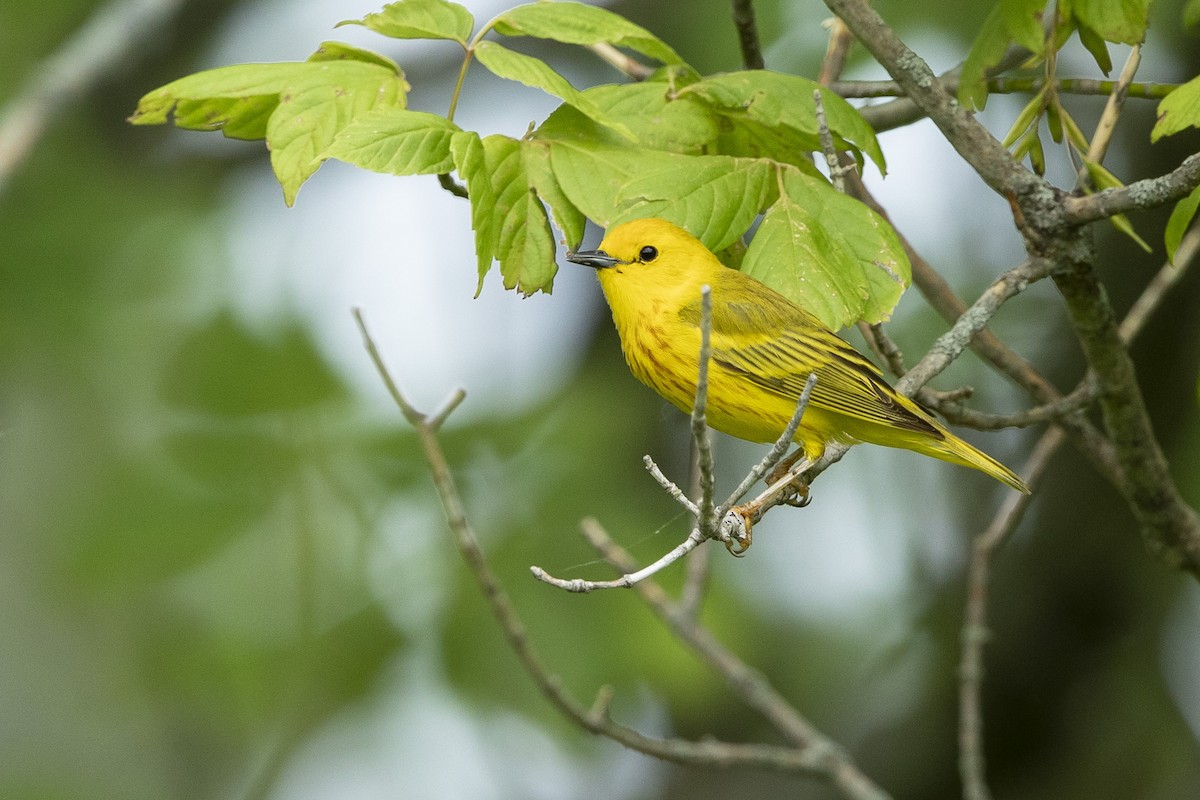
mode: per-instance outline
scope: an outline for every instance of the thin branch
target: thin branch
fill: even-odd
[[[686,492],[667,477],[648,454],[643,459],[643,463],[651,475],[668,494],[679,503],[694,517],[699,517],[700,513],[699,507],[691,501]]]
[[[722,519],[741,500],[754,484],[776,467],[792,444],[805,412],[817,381],[816,372],[809,375],[798,401],[797,406],[788,424],[770,450],[759,463],[752,467],[744,479],[723,503],[715,511],[716,519]]]
[[[846,190],[844,173],[846,169],[841,162],[835,149],[832,134],[828,126],[820,89],[813,91],[814,110],[817,123],[819,140],[829,172],[830,181],[837,192],[844,194]]]
[[[639,61],[607,43],[598,43],[587,46],[591,51],[611,66],[635,82],[644,81],[654,73],[654,68]]]
[[[1129,94],[1129,90],[1141,61],[1141,44],[1132,47],[1118,80],[1106,102],[1105,108],[1098,122],[1085,158],[1095,164],[1103,161],[1113,134],[1125,100]],[[1087,174],[1084,169],[1081,174]]]
[[[846,22],[857,38],[900,85],[907,96],[930,118],[960,155],[990,187],[1004,196],[1047,197],[1054,195],[1051,187],[1019,164],[1008,151],[939,81],[926,62],[904,44],[866,0],[825,0],[827,7]]]
[[[846,798],[884,800],[888,795],[859,770],[842,748],[819,731],[792,706],[761,673],[753,669],[729,650],[679,604],[673,601],[656,582],[649,580],[636,584],[635,590],[664,624],[709,666],[747,706],[761,715],[790,743],[807,756],[813,773],[831,782]],[[589,542],[617,571],[628,572],[636,570],[636,563],[607,533],[594,518],[582,522],[582,531]]]
[[[1134,211],[1142,211],[1156,208],[1176,202],[1185,197],[1200,185],[1200,152],[1187,157],[1179,167],[1167,174],[1134,182],[1122,187],[1106,189],[1091,195],[1066,197],[1063,201],[1069,223],[1078,225]]]
[[[679,595],[679,603],[689,616],[695,618],[699,615],[710,578],[710,548],[697,548],[687,557],[685,565],[685,579]],[[694,439],[691,448],[689,475],[689,493],[693,496],[699,496],[700,491],[699,445]]]
[[[449,526],[464,559],[501,629],[502,634],[539,690],[565,716],[587,731],[607,737],[633,750],[678,764],[725,768],[742,767],[764,768],[787,773],[827,777],[830,769],[811,752],[798,748],[730,743],[709,739],[696,742],[678,739],[654,739],[613,721],[607,713],[611,690],[602,689],[591,709],[577,702],[564,688],[560,679],[546,668],[511,600],[498,578],[488,565],[467,516],[435,428],[422,413],[415,410],[398,390],[363,322],[362,315],[356,310],[355,315],[367,350],[378,372],[406,418],[415,428]],[[457,392],[444,407],[452,408]]]
[[[732,0],[732,14],[734,23],[737,30],[744,68],[754,70],[761,69],[765,67],[759,35],[756,23],[753,5],[753,0]]]
[[[690,418],[691,434],[696,447],[699,477],[700,494],[697,503],[698,510],[697,523],[706,538],[714,534],[714,499],[715,463],[706,418],[709,387],[709,371],[712,355],[711,335],[712,325],[712,289],[707,283],[701,289],[700,349],[698,359],[698,374],[692,412]]]
[[[983,675],[983,648],[989,635],[986,618],[991,555],[1015,530],[1034,495],[1010,492],[987,530],[974,539],[968,573],[968,596],[962,633],[959,675],[959,769],[966,800],[990,800],[991,795],[986,782],[982,733],[983,725],[981,694]],[[1049,430],[1040,438],[1021,473],[1024,481],[1032,488],[1038,483],[1065,436],[1060,428]]]
[[[140,44],[158,37],[163,27],[183,4],[184,0],[118,0],[96,10],[88,21],[55,52],[32,69],[31,76],[0,112],[0,195],[4,192],[11,177],[32,151],[46,130],[66,107],[82,97],[110,72],[127,68],[138,53]]]
[[[853,34],[841,19],[836,16],[826,21],[826,26],[829,30],[829,37],[825,54],[822,61],[817,80],[822,85],[829,86],[840,78],[845,66],[850,48],[854,41]]]
[[[938,374],[957,358],[1006,301],[1026,289],[1030,284],[1047,276],[1052,266],[1050,262],[1039,259],[1032,259],[1001,274],[983,294],[958,318],[950,329],[936,340],[925,356],[896,383],[896,389],[905,395],[910,395]]]
[[[896,81],[855,81],[839,80],[829,84],[830,89],[840,96],[850,99],[862,99],[906,96],[904,91]],[[1065,78],[1054,81],[1057,93],[1081,96],[1110,96],[1118,85],[1118,81],[1077,78]],[[995,77],[987,80],[988,94],[1037,93],[1046,85],[1044,77]],[[1126,97],[1142,99],[1161,99],[1180,85],[1170,83],[1137,82],[1128,84]],[[942,78],[943,83],[950,91],[956,91],[958,84],[957,74]]]
[[[706,540],[699,528],[694,528],[684,541],[652,563],[644,568],[627,573],[614,580],[596,581],[579,578],[573,579],[562,579],[551,575],[539,566],[531,566],[530,570],[534,577],[538,580],[573,593],[587,593],[597,590],[631,588],[665,568],[673,564]]]

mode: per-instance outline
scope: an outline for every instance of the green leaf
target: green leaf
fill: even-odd
[[[1184,7],[1182,14],[1183,25],[1186,30],[1191,31],[1200,26],[1200,0],[1188,0]]]
[[[618,120],[613,119],[544,62],[536,58],[519,53],[494,42],[484,41],[476,46],[476,59],[499,77],[516,81],[528,86],[540,89],[559,98],[588,117],[632,141],[634,136],[630,129]]]
[[[320,159],[335,158],[372,171],[396,175],[437,174],[449,172],[454,166],[450,143],[460,128],[440,115],[385,106],[360,116],[340,131],[328,148],[319,155]]]
[[[475,296],[479,297],[485,276],[489,272],[498,247],[495,217],[496,196],[487,167],[482,143],[477,133],[470,131],[459,131],[451,137],[450,148],[455,170],[467,185],[471,208],[472,227],[474,231],[477,260],[478,283]]]
[[[1118,188],[1124,186],[1123,182],[1099,163],[1083,159],[1083,163],[1088,172],[1094,186],[1098,189]],[[1136,232],[1127,216],[1123,214],[1110,216],[1109,220],[1115,228],[1126,235],[1147,252],[1152,252],[1152,248]]]
[[[1184,235],[1190,227],[1200,205],[1200,186],[1175,205],[1167,224],[1164,239],[1168,260],[1174,262],[1175,255]]]
[[[619,211],[612,225],[638,218],[653,217],[668,220],[690,231],[713,252],[727,248],[747,230],[766,204],[774,187],[774,171],[767,161],[719,156],[677,156],[664,154],[659,167],[632,179],[618,190],[616,198]]]
[[[539,2],[516,7],[497,17],[493,23],[495,31],[506,36],[523,35],[583,46],[605,43],[628,48],[666,64],[683,65],[683,61],[674,50],[647,30],[604,8],[575,2]]]
[[[222,130],[228,137],[252,139],[265,138],[271,151],[271,163],[289,206],[293,203],[300,186],[320,165],[323,153],[341,129],[377,106],[403,108],[409,86],[397,65],[382,56],[339,43],[326,43],[306,62],[238,65],[210,70],[182,78],[145,95],[130,120],[134,124],[164,124],[173,110],[177,126],[201,130]]]
[[[1079,23],[1077,27],[1080,41],[1093,57],[1099,67],[1106,76],[1110,74],[1113,67],[1107,44],[1102,37],[1086,25]]]
[[[1165,136],[1171,135],[1191,127],[1200,127],[1200,77],[1197,77],[1171,91],[1160,103],[1157,112],[1157,121],[1151,132],[1150,139],[1154,142]]]
[[[1144,40],[1149,21],[1149,7],[1152,0],[1073,0],[1072,13],[1080,23],[1095,32],[1106,41],[1123,43],[1132,45],[1140,43]]]
[[[657,168],[669,154],[646,150],[620,148],[579,140],[563,139],[541,139],[549,143],[551,166],[563,193],[573,206],[599,225],[609,227],[617,215],[617,196],[622,187],[633,179]]]
[[[398,75],[403,75],[403,71],[396,62],[380,54],[340,42],[328,41],[323,43],[307,60],[308,62],[353,60],[376,65],[392,71]]]
[[[353,60],[341,61],[317,61],[310,64],[314,69],[302,78],[291,82],[281,95],[279,105],[269,118],[266,133],[273,169],[283,189],[286,203],[292,205],[301,185],[310,177],[327,157],[325,153],[341,131],[374,109],[403,110],[407,83],[393,72],[376,64]]]
[[[1046,0],[1001,0],[1001,6],[1005,27],[1012,40],[1035,54],[1040,54],[1044,51],[1045,41],[1045,30],[1043,22],[1043,16],[1046,6]]]
[[[911,279],[911,268],[900,240],[889,224],[865,205],[837,192],[828,183],[786,168],[778,199],[766,212],[744,258],[742,270],[787,296],[835,330],[860,320],[878,322],[887,319]]]
[[[815,177],[822,175],[814,164],[812,152],[820,146],[812,134],[807,134],[785,126],[772,127],[759,122],[741,112],[720,113],[721,126],[715,149],[717,153],[746,158],[763,158],[791,165]]]
[[[546,142],[527,140],[522,142],[522,156],[527,178],[541,200],[549,206],[552,218],[563,234],[564,243],[568,249],[576,249],[582,240],[586,223],[585,215],[567,198],[552,169],[550,157],[550,146]]]
[[[809,150],[819,149],[818,130],[812,91],[820,89],[827,123],[837,146],[856,148],[869,155],[881,172],[886,172],[886,164],[873,129],[852,105],[815,82],[804,78],[763,70],[747,70],[734,73],[720,74],[696,82],[680,90],[680,96],[695,95],[729,115],[743,113],[755,121],[772,128],[785,128],[812,136],[813,145]]]
[[[278,104],[278,97],[288,84],[314,68],[309,63],[292,62],[227,66],[197,73],[169,83],[143,96],[129,121],[136,125],[165,124],[173,110],[177,126],[195,130],[225,130],[228,137],[257,139],[265,136],[267,118]]]
[[[719,133],[717,120],[712,110],[693,96],[684,94],[672,99],[668,85],[655,81],[601,85],[582,91],[583,96],[610,119],[620,120],[631,132],[639,145],[651,149],[690,154],[699,154],[716,139]]]
[[[981,110],[985,107],[988,95],[987,80],[987,72],[999,63],[1007,51],[1011,38],[1006,23],[1004,9],[998,4],[987,17],[962,66],[958,90],[958,100],[967,110]]]
[[[474,26],[474,20],[470,12],[463,6],[446,0],[402,0],[387,5],[379,12],[369,14],[360,20],[346,20],[338,23],[338,27],[345,25],[361,25],[383,35],[400,39],[443,39],[456,41],[466,47]]]
[[[523,162],[521,142],[498,134],[482,139],[486,169],[491,176],[496,195],[492,224],[497,232],[497,254],[505,288],[517,290],[527,296],[537,291],[550,292],[557,268],[553,236],[544,207],[529,183]]]

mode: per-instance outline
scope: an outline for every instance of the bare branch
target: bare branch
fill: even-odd
[[[655,614],[717,674],[722,677],[730,688],[747,706],[763,716],[785,739],[807,756],[813,773],[831,782],[846,798],[884,800],[888,795],[862,773],[839,746],[819,731],[778,692],[763,675],[746,664],[717,640],[712,633],[671,599],[656,582],[649,580],[638,583],[634,588]],[[615,543],[595,519],[586,519],[581,526],[590,544],[618,571],[629,572],[636,569],[636,564],[629,555]]]
[[[829,84],[832,91],[845,98],[903,97],[905,92],[896,81],[853,81],[839,80]],[[1118,81],[1077,78],[1056,79],[1055,88],[1059,94],[1086,96],[1110,96],[1118,85]],[[1037,93],[1047,83],[1043,77],[995,77],[987,80],[988,94]],[[1128,84],[1125,97],[1141,99],[1161,99],[1180,85],[1170,83],[1137,82]],[[948,90],[956,92],[958,84],[957,74],[943,76],[942,81]]]
[[[712,323],[712,291],[710,286],[704,285],[701,289],[700,345],[697,382],[692,411],[690,417],[691,431],[697,454],[700,493],[697,503],[698,510],[697,522],[705,537],[713,536],[714,529],[714,501],[715,465],[706,417],[709,388],[709,371],[712,355],[711,335]]]
[[[654,68],[637,60],[607,43],[597,43],[587,47],[605,62],[636,82],[644,81],[654,73]]]
[[[1200,185],[1200,153],[1189,156],[1176,170],[1158,177],[1140,180],[1123,187],[1106,189],[1091,195],[1066,197],[1063,202],[1069,222],[1077,225],[1111,217],[1118,214],[1153,209],[1176,202],[1185,197]]]
[[[654,739],[613,721],[607,713],[612,689],[602,688],[591,708],[578,703],[564,688],[560,679],[546,668],[511,600],[498,578],[487,563],[475,533],[469,522],[434,426],[425,415],[413,408],[398,390],[365,326],[361,313],[356,310],[355,314],[367,350],[376,368],[407,420],[414,425],[449,526],[464,559],[501,629],[502,634],[539,690],[559,711],[586,731],[607,737],[633,750],[674,763],[722,768],[749,767],[769,769],[786,773],[814,775],[836,781],[822,754],[801,748],[727,743],[711,739],[695,742],[678,739]],[[886,798],[880,791],[874,794],[847,795],[853,798]],[[444,408],[452,408],[459,393],[455,393]]]
[[[974,540],[969,567],[967,604],[962,632],[959,674],[959,769],[966,800],[990,800],[984,766],[981,690],[983,678],[983,649],[989,635],[986,618],[991,555],[1016,529],[1034,495],[1010,492],[987,530]],[[1045,433],[1038,441],[1022,472],[1022,477],[1031,488],[1037,484],[1065,436],[1061,429],[1055,428]]]

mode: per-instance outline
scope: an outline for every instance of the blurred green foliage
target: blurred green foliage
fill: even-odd
[[[224,249],[215,214],[241,150],[214,159],[187,151],[163,158],[155,130],[130,129],[121,122],[143,92],[195,67],[191,60],[233,2],[194,3],[168,37],[60,119],[0,197],[0,741],[0,796],[11,799],[273,797],[281,775],[323,726],[356,710],[387,707],[390,673],[426,639],[434,642],[442,677],[480,721],[511,712],[533,720],[584,761],[613,752],[562,721],[521,672],[444,531],[415,439],[399,418],[380,424],[322,353],[303,317],[248,323],[229,307]],[[1029,521],[998,560],[985,692],[989,770],[998,798],[1189,798],[1200,783],[1198,740],[1163,678],[1168,618],[1195,602],[1196,588],[1146,555],[1119,500],[1071,451],[1063,451]],[[530,563],[570,577],[608,574],[575,533],[579,517],[592,513],[639,558],[652,558],[682,537],[686,521],[641,470],[639,458],[650,451],[672,476],[686,472],[686,449],[677,420],[627,375],[613,332],[603,329],[573,382],[533,409],[448,428],[444,443],[484,546],[551,667],[585,703],[602,683],[617,688],[617,718],[636,719],[650,698],[664,709],[666,733],[774,742],[772,733],[664,631],[630,592],[562,597],[527,576]],[[771,680],[896,797],[956,797],[956,678],[963,575],[913,569],[907,594],[894,605],[831,621],[751,604],[739,589],[762,565],[718,554],[704,619],[726,643]],[[1143,388],[1186,497],[1200,503],[1200,441],[1196,397],[1200,344],[1199,271],[1178,288],[1135,349]],[[736,68],[738,55],[726,2],[623,4],[615,9],[661,34],[701,71]],[[100,3],[6,4],[0,11],[0,103]],[[645,797],[828,797],[825,787],[768,775],[662,768]],[[952,4],[880,3],[880,12],[910,33],[953,40],[963,54],[984,14]],[[1126,308],[1157,265],[1116,232],[1102,230],[1103,269],[1116,305]],[[1163,171],[1196,146],[1186,134],[1150,150],[1142,137],[1120,141],[1131,175]],[[772,51],[796,12],[790,3],[759,2],[769,57],[794,58],[811,74],[821,54]],[[1159,3],[1151,26],[1195,74],[1199,50],[1173,28],[1181,4]],[[978,521],[979,504],[966,490],[950,490],[964,541]],[[1072,385],[1080,365],[1068,354],[1047,369],[1061,386]],[[1130,103],[1130,125],[1148,131],[1153,110]],[[1139,230],[1162,230],[1166,214],[1140,217]],[[895,525],[922,525],[922,508],[910,507]],[[488,764],[499,774],[520,772],[522,764]],[[588,787],[564,787],[563,796],[586,796]],[[797,582],[814,566],[795,564]],[[452,743],[443,770],[456,767]]]

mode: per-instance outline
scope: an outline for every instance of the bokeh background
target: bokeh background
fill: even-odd
[[[302,59],[327,38],[376,48],[400,62],[413,86],[410,107],[444,113],[461,52],[451,43],[398,42],[334,24],[378,9],[371,0],[189,0],[125,54],[115,69],[58,117],[0,192],[0,796],[8,798],[593,798],[831,797],[821,784],[764,773],[683,769],[653,761],[572,728],[541,698],[502,640],[447,531],[415,439],[386,396],[362,347],[349,310],[359,305],[398,381],[416,405],[429,410],[459,385],[469,394],[443,435],[468,510],[489,557],[553,669],[585,703],[602,683],[615,687],[614,716],[651,734],[775,742],[777,737],[624,591],[571,597],[532,580],[531,563],[567,577],[609,577],[577,534],[579,518],[592,514],[641,559],[653,559],[686,535],[686,521],[640,467],[645,452],[682,480],[689,460],[684,418],[630,378],[593,276],[565,263],[551,295],[520,300],[491,275],[477,300],[467,205],[425,178],[394,179],[328,163],[286,210],[261,144],[125,123],[142,93],[191,71],[236,62]],[[979,475],[906,453],[858,448],[819,481],[811,507],[772,513],[743,561],[715,550],[703,620],[897,797],[956,797],[956,676],[968,543],[997,509],[1002,489]],[[1000,798],[1193,798],[1200,795],[1200,586],[1150,557],[1119,499],[1069,448],[1059,454],[1025,522],[997,560],[984,698],[989,775]],[[1022,255],[1005,203],[982,188],[926,122],[882,137],[891,171],[868,178],[902,230],[967,298]],[[1173,292],[1135,348],[1140,382],[1184,496],[1200,505],[1200,270]],[[48,68],[45,60],[108,6],[100,2],[0,0],[0,109]],[[740,60],[727,2],[634,2],[611,6],[661,35],[702,72],[736,69]],[[1066,389],[1081,375],[1080,354],[1048,284],[1004,308],[994,329]],[[990,4],[878,2],[877,7],[938,70],[961,61]],[[757,2],[768,67],[814,76],[825,46],[820,2]],[[553,99],[496,80],[473,67],[457,120],[477,130],[518,135],[553,109]],[[1127,180],[1164,172],[1200,146],[1192,133],[1149,146],[1154,104],[1132,100],[1108,165]],[[1156,2],[1141,78],[1176,82],[1200,73],[1200,46],[1180,26],[1181,1]],[[1126,309],[1163,260],[1101,228],[1102,272],[1118,309]],[[970,383],[983,409],[1016,409],[1022,397],[969,355],[938,381],[942,389]],[[945,326],[911,291],[889,329],[910,356],[918,355]],[[584,51],[527,42],[581,87],[620,78]],[[1023,463],[1037,431],[970,436],[1014,467]],[[731,485],[759,451],[719,438],[721,481]],[[1024,100],[994,97],[983,117],[1000,133]],[[1096,77],[1085,55],[1068,50],[1060,74]],[[1134,218],[1149,242],[1160,243],[1165,213]],[[881,70],[856,50],[847,77],[882,77]],[[1074,99],[1081,122],[1095,121],[1103,100]],[[509,4],[468,0],[481,21]],[[1070,183],[1061,151],[1051,172]]]

